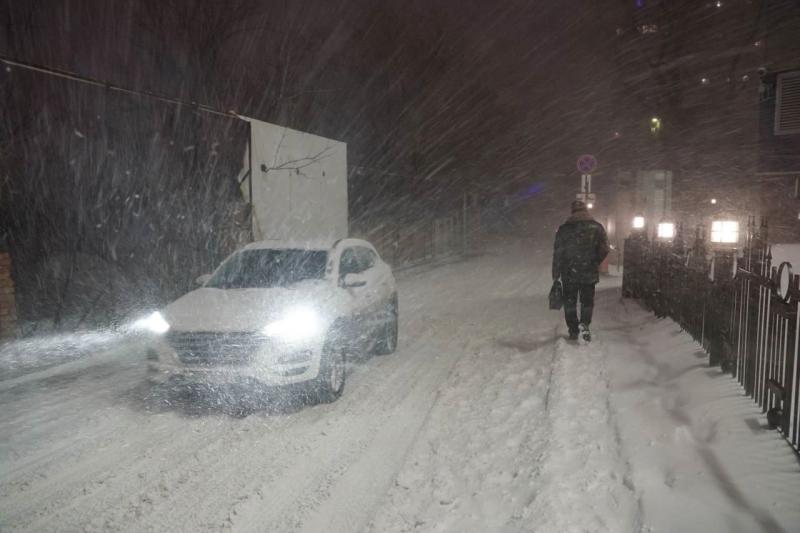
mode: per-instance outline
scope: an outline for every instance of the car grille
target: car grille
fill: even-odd
[[[243,365],[248,364],[252,361],[255,350],[263,346],[264,342],[263,337],[248,333],[183,332],[171,331],[167,334],[167,340],[176,353],[179,359],[185,364],[207,366],[230,365]]]

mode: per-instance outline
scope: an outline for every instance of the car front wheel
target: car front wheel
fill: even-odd
[[[332,345],[326,345],[323,351],[320,363],[320,370],[318,375],[312,384],[312,390],[316,401],[320,403],[331,403],[337,400],[341,395],[343,391],[346,379],[346,358],[345,349]]]
[[[397,297],[395,294],[387,305],[385,313],[385,324],[380,331],[380,337],[376,345],[375,353],[379,355],[386,355],[394,353],[397,347],[398,333],[398,304]]]

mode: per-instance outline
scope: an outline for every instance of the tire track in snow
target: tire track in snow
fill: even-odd
[[[380,416],[369,424],[349,424],[341,428],[342,435],[328,435],[327,439],[347,450],[334,456],[323,446],[314,446],[315,455],[309,458],[318,471],[310,478],[301,471],[288,472],[259,489],[263,494],[269,485],[280,485],[279,499],[267,508],[254,504],[237,506],[235,528],[247,531],[283,531],[296,530],[319,531],[317,524],[323,523],[327,531],[354,531],[368,505],[369,497],[383,490],[404,456],[408,446],[404,442],[411,440],[425,420],[425,414],[433,405],[438,383],[460,355],[458,351],[441,355],[430,345],[436,334],[430,322],[426,324],[420,323],[420,328],[428,332],[397,354],[398,360],[383,358],[378,360],[382,367],[400,365],[390,374],[384,369],[370,369],[371,375],[382,370],[380,380],[358,388],[354,396],[347,399],[347,413],[353,421],[374,418],[378,409],[367,401],[370,397],[381,396]],[[349,503],[352,491],[364,490],[365,485],[370,488],[354,508]],[[435,360],[434,368],[418,360]],[[342,505],[351,506],[343,513]]]
[[[530,340],[514,350],[492,341],[482,343],[478,349],[460,360],[443,386],[438,402],[406,463],[369,526],[369,531],[489,531],[504,528],[509,531],[523,530],[518,521],[523,507],[533,489],[531,484],[535,465],[529,459],[539,453],[542,444],[541,425],[550,349],[549,345],[529,352]]]
[[[0,527],[39,532],[58,530],[119,531],[231,529],[241,530],[304,529],[323,523],[345,528],[366,523],[384,488],[390,484],[426,419],[454,363],[500,325],[518,320],[519,311],[496,297],[499,290],[509,299],[527,292],[537,277],[517,265],[531,263],[528,257],[512,264],[504,258],[488,256],[475,261],[449,266],[403,282],[401,350],[395,355],[371,360],[357,367],[341,400],[333,405],[308,408],[291,415],[258,414],[241,421],[215,414],[188,418],[175,413],[147,413],[129,403],[128,390],[141,373],[126,360],[114,370],[99,362],[74,381],[52,369],[47,372],[60,387],[45,390],[45,381],[28,380],[1,398],[14,415],[0,420],[15,428],[14,446],[21,452],[13,461],[3,460],[2,468],[16,468],[14,478],[29,481],[23,491],[4,480],[0,487],[8,494],[0,502]],[[356,490],[370,498],[362,504],[348,502],[347,494]],[[267,508],[261,504],[275,494],[286,494],[285,500]],[[483,283],[488,276],[500,280],[495,284]]]

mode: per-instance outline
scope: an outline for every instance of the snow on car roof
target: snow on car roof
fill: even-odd
[[[251,243],[245,246],[244,250],[263,249],[291,249],[314,250],[328,250],[333,247],[335,240],[281,240],[276,239],[272,240],[264,240]]]

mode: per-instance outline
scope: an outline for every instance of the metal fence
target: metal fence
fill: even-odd
[[[698,341],[709,355],[709,362],[731,373],[766,414],[770,427],[779,429],[796,450],[800,450],[800,365],[798,360],[800,348],[800,275],[793,274],[790,262],[773,265],[765,220],[758,227],[751,218],[741,250],[706,245],[702,229],[697,230],[692,247],[685,246],[681,233],[670,243],[647,240],[645,236],[633,236],[626,240],[623,271],[623,296],[639,299],[658,316],[671,318]]]
[[[465,203],[461,209],[454,209],[439,216],[410,221],[399,222],[395,220],[381,221],[371,221],[367,230],[354,231],[354,235],[362,236],[371,242],[378,250],[382,257],[395,268],[402,268],[432,262],[446,257],[477,252],[481,242],[481,212],[478,203]]]

